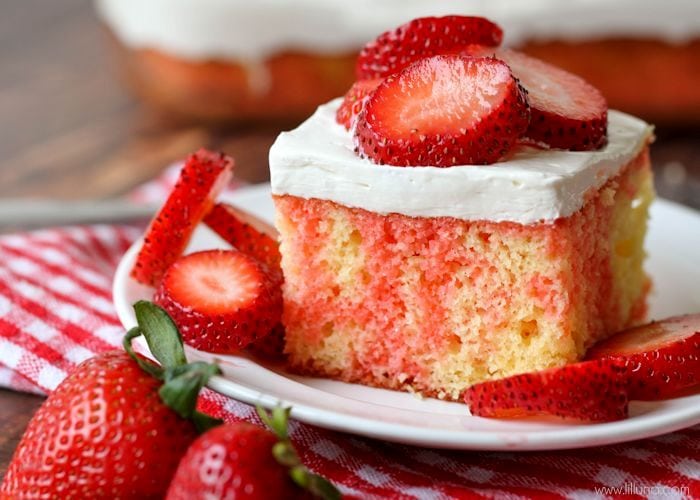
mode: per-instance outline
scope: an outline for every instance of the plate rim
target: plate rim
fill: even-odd
[[[216,392],[248,404],[258,404],[269,409],[277,405],[291,406],[291,416],[299,421],[328,429],[404,444],[449,449],[496,451],[524,451],[570,449],[620,443],[665,434],[700,423],[700,404],[673,409],[671,413],[647,414],[615,422],[575,425],[554,425],[550,428],[528,431],[505,431],[437,429],[399,423],[392,423],[293,402],[239,383],[224,376],[218,375],[211,378],[207,386]],[[129,272],[142,241],[140,236],[121,258],[115,272],[112,289],[112,296],[119,320],[127,329],[136,324],[124,291],[130,279]],[[240,188],[222,197],[228,201],[240,205],[240,198],[261,196],[269,194],[269,184],[265,183]],[[700,213],[691,208],[665,199],[657,198],[654,203],[666,210],[679,211],[696,218],[700,225]],[[145,341],[140,341],[146,354],[150,355]],[[188,359],[195,349],[187,347]],[[700,400],[700,394],[687,397]],[[466,413],[465,417],[479,419]],[[266,370],[265,364],[256,363]],[[323,390],[308,386],[311,390]],[[366,400],[365,404],[376,404]]]

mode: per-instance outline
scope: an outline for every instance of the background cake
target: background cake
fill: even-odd
[[[355,54],[364,43],[385,30],[419,16],[454,14],[480,15],[496,20],[506,29],[505,45],[516,47],[575,72],[599,87],[614,107],[655,121],[696,122],[700,119],[700,97],[695,89],[700,77],[700,7],[692,0],[653,1],[640,4],[634,0],[557,2],[553,1],[521,2],[510,0],[490,1],[361,0],[349,3],[338,0],[318,0],[247,2],[240,0],[97,0],[98,13],[113,34],[120,59],[131,86],[148,101],[180,115],[212,120],[270,119],[279,120],[301,119],[319,104],[345,92],[354,79]]]

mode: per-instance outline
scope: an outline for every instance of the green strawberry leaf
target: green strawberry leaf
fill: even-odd
[[[175,324],[165,310],[150,302],[141,300],[135,303],[134,308],[139,326],[132,328],[125,337],[123,343],[125,349],[132,359],[145,371],[165,383],[158,390],[161,400],[181,417],[192,420],[200,434],[224,422],[195,410],[199,393],[213,375],[222,373],[218,365],[201,362],[187,363],[181,336]],[[151,351],[161,366],[135,353],[131,344],[132,340],[143,334]]]
[[[145,337],[150,350],[165,369],[187,364],[182,339],[176,326],[166,311],[151,302],[140,300],[133,305],[138,323]]]
[[[289,438],[288,431],[288,421],[291,409],[278,406],[273,409],[271,414],[259,405],[255,408],[262,422],[273,431],[280,440],[272,447],[272,453],[277,462],[289,469],[289,475],[295,484],[319,498],[326,500],[339,500],[341,495],[338,489],[330,482],[324,478],[311,472],[302,464],[294,447]]]
[[[159,380],[163,380],[163,369],[151,361],[137,354],[133,349],[131,342],[131,340],[143,334],[140,327],[134,327],[128,331],[123,340],[123,346],[128,354],[139,366],[143,370]]]
[[[258,415],[264,424],[272,430],[281,441],[288,440],[288,421],[291,408],[283,408],[277,405],[272,411],[272,416],[265,409],[258,405],[256,408]]]
[[[339,490],[329,481],[321,476],[312,473],[308,473],[308,480],[309,482],[307,488],[310,492],[316,496],[325,500],[340,500],[342,497]]]
[[[221,371],[217,365],[205,363],[201,361],[165,369],[164,375],[165,383],[160,387],[159,392],[161,399],[170,407],[178,413],[181,417],[191,419],[195,411],[197,399],[200,391],[213,375],[221,373]]]
[[[199,411],[195,411],[192,416],[192,420],[194,423],[197,430],[200,434],[205,432],[224,423],[224,421],[222,420],[200,412]]]

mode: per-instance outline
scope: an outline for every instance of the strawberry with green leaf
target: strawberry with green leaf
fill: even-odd
[[[287,425],[290,410],[276,407],[271,415],[259,406],[257,410],[261,419],[273,432],[249,423],[241,422],[223,425],[204,434],[194,442],[182,460],[176,472],[167,495],[167,500],[211,499],[216,498],[286,499],[316,497],[329,500],[341,498],[338,490],[325,479],[310,472],[301,462],[288,436]]]
[[[208,428],[220,422],[195,410],[197,395],[210,376],[218,371],[217,366],[204,363],[187,363],[177,329],[164,311],[147,302],[138,302],[135,307],[139,326],[131,330],[125,338],[126,352],[111,352],[89,359],[78,366],[52,393],[31,420],[10,464],[0,490],[0,497],[65,498],[73,497],[136,498],[160,497],[164,494],[180,459],[200,430]],[[145,336],[161,366],[134,353],[130,345],[131,339],[141,334]]]
[[[240,424],[220,426],[222,422],[196,410],[198,394],[212,375],[219,373],[218,366],[201,362],[187,363],[180,335],[172,320],[164,310],[149,302],[139,301],[134,306],[138,325],[125,334],[124,351],[111,352],[92,358],[79,365],[55,390],[32,418],[10,464],[0,490],[0,498],[163,498],[180,461],[201,431],[215,438]],[[252,426],[251,434],[266,435],[261,441],[269,443],[269,447],[249,446],[239,439],[242,461],[261,465],[254,469],[239,467],[236,474],[246,483],[267,475],[267,468],[282,467],[271,457],[278,446],[273,435],[264,429]],[[282,462],[291,469],[291,475],[311,493],[320,480],[308,472],[297,462]],[[158,364],[135,353],[131,345],[132,340],[140,335],[144,336]],[[283,468],[286,492],[303,493]],[[325,489],[337,492],[330,484],[323,482]],[[276,419],[273,429],[280,429]]]

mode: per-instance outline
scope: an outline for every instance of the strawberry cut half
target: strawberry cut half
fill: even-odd
[[[628,403],[627,380],[628,366],[625,361],[608,359],[576,363],[541,371],[521,374],[473,385],[464,392],[464,399],[473,415],[491,418],[515,418],[552,416],[584,422],[600,422],[620,420],[628,416]]]
[[[527,96],[531,109],[531,121],[525,135],[532,142],[545,144],[551,147],[576,151],[597,150],[607,145],[607,102],[599,90],[578,76],[540,60],[516,51],[503,49],[497,51],[495,56],[506,62],[527,92]],[[481,50],[481,54],[489,52]]]
[[[180,258],[167,270],[154,297],[154,302],[165,309],[178,327],[185,342],[193,347],[207,352],[220,353],[233,353],[268,335],[281,318],[282,304],[281,290],[259,262],[238,250],[209,250],[190,254]]]
[[[686,389],[700,386],[700,313],[674,317],[625,330],[594,346],[586,356],[590,359],[616,359],[629,361],[631,368],[629,375],[630,381],[630,398],[641,400],[657,400],[670,398],[679,395]]]
[[[144,237],[144,241],[130,275],[137,281],[153,287],[157,286],[166,270],[184,251],[196,226],[211,208],[215,199],[231,179],[234,162],[232,158],[221,153],[216,153],[201,149],[187,158],[177,181],[164,205],[152,221]]]
[[[357,118],[362,110],[367,99],[381,82],[383,79],[379,79],[362,80],[356,81],[345,95],[343,101],[338,109],[336,113],[336,121],[348,130],[354,126]]]
[[[416,19],[380,35],[361,50],[356,65],[356,74],[358,80],[386,77],[421,59],[442,54],[458,54],[466,47],[474,44],[493,47],[499,46],[503,36],[502,29],[494,23],[481,17],[457,16],[453,15],[442,17],[426,17]]]
[[[423,59],[384,80],[368,99],[358,118],[354,138],[359,153],[376,163],[400,166],[430,166],[447,167],[456,165],[491,164],[505,156],[526,129],[529,122],[529,110],[525,95],[505,63],[496,59],[454,55],[443,55]]]

